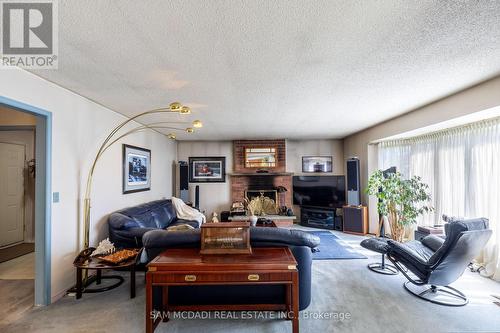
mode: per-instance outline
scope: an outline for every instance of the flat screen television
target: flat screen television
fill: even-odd
[[[310,206],[328,208],[341,208],[346,202],[346,191],[345,176],[293,176],[293,200],[294,204],[304,206]]]

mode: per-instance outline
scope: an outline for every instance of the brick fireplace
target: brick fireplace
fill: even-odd
[[[278,190],[279,187],[283,187],[287,190],[284,194],[284,204],[288,207],[292,207],[292,173],[286,172],[286,141],[283,139],[274,139],[272,140],[238,140],[233,142],[234,155],[234,172],[231,176],[231,198],[233,202],[238,201],[243,201],[245,198],[245,191],[249,190],[254,191],[261,191]],[[247,148],[274,148],[276,151],[276,164],[274,167],[262,168],[250,168],[246,167],[245,159],[246,157],[245,152]]]
[[[234,173],[243,173],[256,174],[256,168],[247,168],[245,165],[245,148],[275,148],[277,153],[276,160],[276,166],[269,168],[262,168],[271,173],[286,173],[286,141],[283,139],[274,139],[272,140],[239,140],[233,141]]]
[[[252,190],[258,191],[263,190],[277,190],[280,185],[288,190],[285,195],[285,204],[288,208],[292,206],[292,196],[291,192],[292,188],[292,178],[291,174],[287,175],[279,175],[271,174],[265,175],[251,174],[247,175],[237,174],[233,174],[231,177],[231,198],[233,202],[238,201],[243,201],[245,198],[245,190]]]

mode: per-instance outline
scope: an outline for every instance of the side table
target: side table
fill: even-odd
[[[136,256],[125,261],[115,265],[102,261],[97,257],[91,257],[90,255],[96,248],[90,247],[80,252],[73,263],[77,271],[76,274],[76,286],[69,291],[76,292],[76,299],[80,299],[82,297],[82,293],[96,293],[111,290],[121,285],[124,281],[123,277],[118,275],[103,275],[101,271],[112,269],[121,269],[130,271],[130,297],[135,298],[135,281],[136,263],[141,251],[138,252]],[[98,288],[88,288],[94,281],[96,285],[100,285],[103,279],[117,280],[116,282],[109,286]],[[84,272],[88,272],[90,270],[95,270],[96,274],[89,277],[84,281],[82,276]]]

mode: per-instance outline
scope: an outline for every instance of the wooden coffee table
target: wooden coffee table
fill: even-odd
[[[280,247],[278,248],[253,248],[253,253],[249,255],[207,255],[201,256],[198,249],[171,249],[162,253],[147,265],[148,269],[146,276],[146,333],[152,333],[161,320],[160,315],[156,320],[153,311],[153,287],[162,287],[162,315],[171,311],[245,311],[249,310],[262,311],[286,311],[287,319],[291,320],[293,333],[299,333],[299,292],[297,263],[288,247]],[[275,304],[257,304],[199,305],[179,306],[168,304],[168,287],[173,286],[200,285],[239,285],[280,284],[286,286],[286,298],[283,303]]]

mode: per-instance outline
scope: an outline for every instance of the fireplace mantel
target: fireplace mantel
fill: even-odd
[[[233,177],[233,176],[237,177],[242,176],[248,177],[257,176],[293,176],[293,173],[289,172],[267,172],[263,173],[228,173],[229,176]]]

